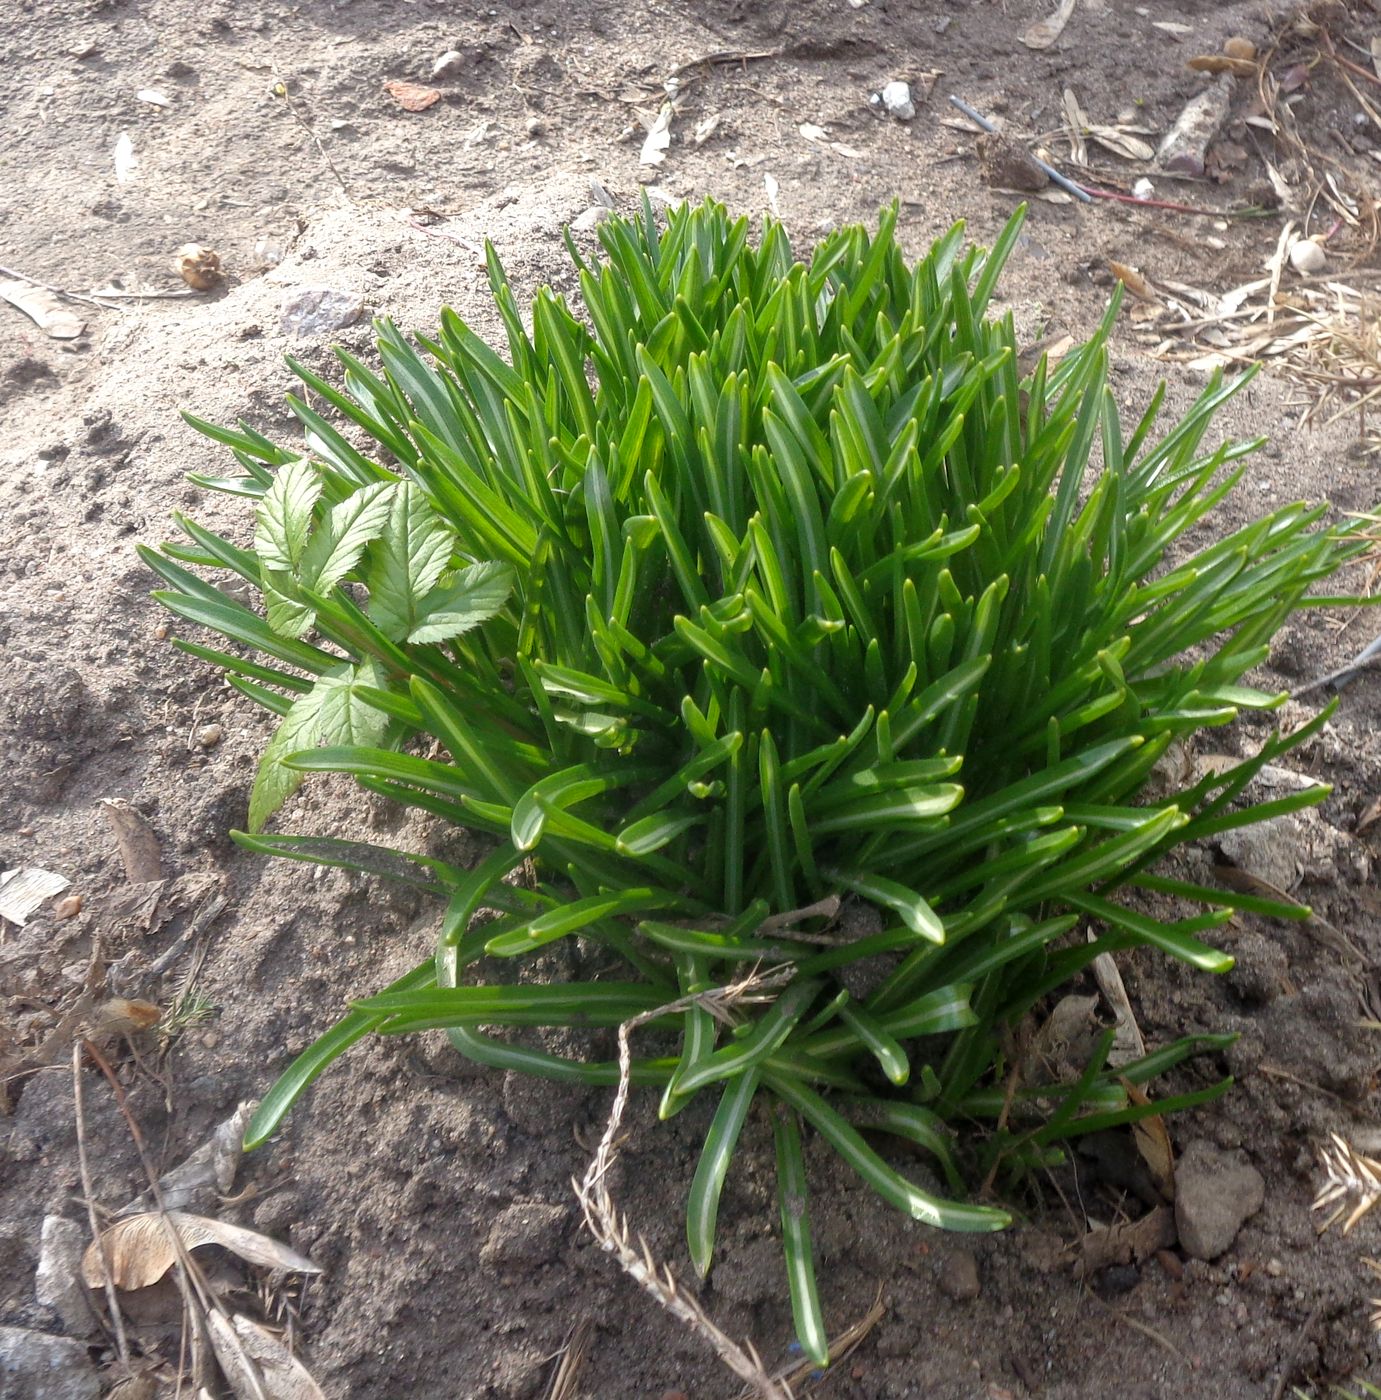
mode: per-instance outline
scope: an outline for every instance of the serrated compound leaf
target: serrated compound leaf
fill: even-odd
[[[301,575],[303,583],[317,593],[329,592],[357,565],[366,547],[381,535],[389,519],[396,485],[386,482],[361,488],[332,508],[322,526],[311,539],[302,558]]]
[[[283,570],[265,571],[262,585],[266,609],[266,619],[270,628],[276,635],[295,640],[301,638],[313,625],[316,615],[311,607],[291,596],[287,590],[292,589],[291,576]]]
[[[433,589],[450,562],[454,539],[421,490],[407,481],[396,486],[387,522],[380,538],[373,544],[367,583],[370,595],[369,616],[391,641],[406,639],[418,623],[419,604]]]
[[[426,598],[419,611],[419,622],[406,636],[411,643],[436,643],[452,639],[491,619],[503,608],[517,580],[513,568],[504,562],[488,561],[468,566],[458,572],[448,587],[437,590]]]
[[[368,660],[357,666],[347,666],[323,676],[316,684],[313,694],[320,693],[316,725],[317,741],[329,745],[377,746],[388,726],[388,716],[359,697],[361,688],[387,689],[387,676],[376,662]]]
[[[313,689],[298,698],[283,718],[261,757],[249,803],[248,828],[251,833],[258,833],[302,782],[304,774],[286,767],[282,761],[293,753],[318,745],[320,736],[319,723],[323,691],[319,682]]]
[[[295,572],[307,547],[313,511],[322,491],[322,480],[316,467],[305,457],[289,463],[278,470],[272,484],[258,503],[256,510],[255,550],[264,569]]]

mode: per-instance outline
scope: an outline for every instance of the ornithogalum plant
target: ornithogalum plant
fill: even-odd
[[[1301,911],[1151,873],[1175,846],[1320,800],[1322,787],[1245,808],[1239,800],[1257,770],[1305,736],[1273,737],[1255,758],[1171,792],[1145,784],[1169,745],[1283,699],[1241,685],[1280,625],[1352,549],[1307,505],[1289,504],[1192,553],[1185,538],[1232,490],[1255,443],[1206,443],[1215,413],[1237,388],[1215,377],[1183,418],[1158,434],[1159,394],[1127,433],[1106,379],[1112,317],[1058,363],[1021,372],[1011,319],[987,314],[1019,218],[987,253],[966,248],[958,226],[913,265],[896,244],[892,209],[876,229],[841,228],[799,262],[778,222],[752,241],[748,222],[709,204],[601,224],[602,259],[587,263],[573,243],[584,308],[542,289],[524,315],[491,249],[490,286],[508,335],[505,359],[448,309],[433,340],[378,325],[378,368],[340,352],[339,384],[289,361],[316,406],[291,398],[305,441],[282,448],[252,430],[190,423],[231,450],[244,475],[198,483],[251,498],[256,522],[251,548],[179,518],[187,541],[145,553],[172,612],[237,644],[233,652],[180,640],[280,721],[260,764],[243,845],[416,882],[446,901],[434,955],[354,1008],[285,1072],[256,1115],[248,1139],[262,1142],[317,1073],[362,1035],[444,1027],[458,1051],[483,1063],[588,1085],[614,1082],[612,1062],[555,1055],[494,1027],[609,1027],[760,966],[777,970],[777,993],[726,1032],[700,1004],[664,1019],[663,1055],[634,1062],[635,1082],[659,1088],[664,1118],[705,1092],[718,1103],[689,1191],[689,1254],[708,1270],[722,1185],[753,1102],[771,1103],[793,1311],[805,1351],[824,1360],[799,1129],[808,1123],[889,1203],[941,1229],[994,1230],[1008,1220],[1000,1209],[945,1199],[909,1180],[878,1151],[879,1133],[908,1137],[932,1153],[954,1196],[963,1192],[950,1126],[961,1122],[985,1165],[1047,1161],[1062,1140],[1146,1113],[1126,1092],[1216,1039],[1188,1039],[1111,1070],[1106,1035],[1077,1083],[1028,1085],[1013,1079],[1008,1029],[1106,953],[1145,944],[1212,973],[1231,964],[1205,937],[1236,908]],[[260,834],[304,773],[351,773],[362,787],[489,836],[489,852],[471,871],[350,841]],[[526,961],[559,939],[578,939],[585,979],[554,985],[524,977]],[[809,907],[835,895],[881,915],[851,937]],[[1117,891],[1151,890],[1185,904],[1183,918],[1153,918]],[[204,577],[224,569],[263,593],[262,614]],[[1210,1097],[1221,1085],[1154,1104],[1157,1112]]]

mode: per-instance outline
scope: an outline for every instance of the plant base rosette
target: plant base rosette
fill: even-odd
[[[610,1028],[680,998],[657,1056],[633,1061],[633,1082],[657,1087],[666,1118],[703,1092],[718,1102],[689,1190],[689,1254],[709,1269],[721,1188],[752,1104],[771,1102],[793,1315],[806,1353],[824,1360],[800,1125],[812,1127],[884,1198],[915,1219],[949,1230],[992,1230],[1008,1222],[1003,1210],[964,1202],[960,1162],[991,1180],[1051,1161],[1070,1137],[1212,1098],[1222,1083],[1149,1104],[1128,1099],[1134,1087],[1226,1037],[1193,1036],[1112,1070],[1107,1032],[1077,1082],[1027,1085],[1010,1056],[1011,1028],[1105,953],[1147,945],[1212,973],[1231,966],[1212,934],[1237,908],[1299,918],[1300,908],[1152,874],[1175,847],[1321,800],[1322,786],[1251,807],[1239,803],[1254,775],[1316,729],[1323,718],[1225,771],[1146,797],[1147,778],[1174,743],[1285,699],[1242,685],[1284,620],[1357,548],[1319,525],[1323,509],[1289,504],[1192,553],[1185,537],[1229,495],[1254,444],[1209,441],[1214,414],[1239,386],[1214,378],[1183,419],[1157,432],[1160,393],[1128,432],[1108,386],[1109,315],[1092,340],[1022,376],[1011,320],[988,312],[1019,217],[988,253],[966,248],[958,226],[913,265],[896,245],[894,208],[874,232],[846,227],[796,262],[781,225],[768,220],[760,239],[711,204],[600,225],[604,260],[587,262],[572,242],[584,312],[543,289],[525,318],[491,249],[490,285],[509,338],[505,360],[449,310],[432,340],[379,324],[377,370],[341,352],[338,385],[290,361],[312,400],[289,399],[305,430],[302,448],[188,419],[234,454],[243,474],[197,483],[248,497],[256,517],[252,548],[179,518],[185,541],[144,552],[171,611],[233,643],[232,651],[179,640],[280,720],[254,783],[246,847],[420,884],[446,902],[434,957],[355,1008],[287,1070],[256,1115],[248,1139],[262,1142],[313,1077],[360,1036],[444,1027],[458,1051],[483,1063],[587,1085],[616,1082],[615,1062],[536,1049],[501,1028],[550,1027]],[[262,834],[264,826],[309,772],[351,773],[362,787],[491,837],[492,849],[472,870],[352,841]],[[777,969],[778,991],[724,1027],[693,996],[758,968]],[[945,1198],[910,1181],[878,1151],[884,1133],[924,1147],[949,1185]],[[573,941],[577,981],[530,981],[529,962],[558,940]],[[847,936],[815,906],[833,895],[879,912],[872,931]],[[262,615],[206,577],[226,570],[263,594]],[[1155,918],[1138,909],[1137,890],[1181,901],[1180,918]]]

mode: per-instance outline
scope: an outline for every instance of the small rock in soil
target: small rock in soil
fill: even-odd
[[[968,1302],[979,1298],[981,1285],[977,1259],[971,1251],[958,1247],[950,1250],[938,1270],[937,1280],[941,1291],[955,1301]]]
[[[285,299],[280,313],[280,326],[283,333],[300,338],[339,330],[356,322],[364,313],[364,302],[361,294],[320,286],[300,288]]]
[[[1234,90],[1234,78],[1226,72],[1209,88],[1190,101],[1163,140],[1157,153],[1157,163],[1163,170],[1196,176],[1204,175],[1207,150],[1226,118]]]
[[[895,80],[886,84],[881,91],[881,101],[888,114],[901,121],[908,121],[914,118],[916,110],[909,85],[903,81]]]
[[[458,75],[463,69],[465,62],[465,55],[460,51],[452,49],[441,54],[436,60],[431,70],[430,77],[433,81]]]
[[[91,1366],[85,1345],[77,1341],[20,1328],[0,1327],[0,1393],[8,1400],[98,1400],[100,1387],[96,1372]]]
[[[1218,843],[1222,853],[1232,864],[1281,890],[1288,891],[1299,882],[1299,853],[1302,837],[1299,823],[1293,815],[1286,815],[1224,833]]]
[[[495,1220],[481,1251],[481,1261],[487,1265],[537,1265],[549,1262],[559,1253],[571,1215],[567,1207],[536,1202],[520,1202],[503,1209]]]
[[[79,1274],[85,1246],[85,1234],[78,1224],[61,1216],[51,1215],[44,1218],[41,1233],[40,1255],[35,1278],[35,1295],[39,1304],[55,1313],[68,1333],[77,1337],[89,1336],[97,1330],[95,1314],[89,1303],[89,1293]]]
[[[1175,1173],[1176,1196],[1175,1215],[1181,1246],[1189,1256],[1210,1262],[1229,1249],[1244,1222],[1263,1207],[1265,1191],[1264,1178],[1241,1154],[1224,1151],[1200,1140],[1191,1144],[1182,1155]]]

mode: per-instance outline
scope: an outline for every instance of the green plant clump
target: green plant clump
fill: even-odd
[[[1212,972],[1231,962],[1205,938],[1238,907],[1296,916],[1301,910],[1149,873],[1177,845],[1319,801],[1323,787],[1243,809],[1236,802],[1255,773],[1307,734],[1271,738],[1255,758],[1167,794],[1144,795],[1153,767],[1173,742],[1283,700],[1240,685],[1282,623],[1351,549],[1306,505],[1289,504],[1186,557],[1185,535],[1228,496],[1254,443],[1203,444],[1217,409],[1238,389],[1215,378],[1182,420],[1157,435],[1160,392],[1128,435],[1108,384],[1108,318],[1090,342],[1022,376],[1011,319],[986,314],[1019,217],[988,253],[966,248],[958,225],[912,266],[894,241],[896,213],[831,234],[801,263],[775,221],[752,243],[748,223],[711,204],[601,225],[602,261],[578,264],[584,320],[550,289],[536,294],[529,327],[492,249],[489,282],[508,337],[506,361],[449,309],[431,340],[379,323],[379,373],[340,350],[343,388],[289,361],[317,407],[292,397],[306,449],[188,419],[234,453],[244,475],[196,482],[253,499],[252,549],[179,517],[187,541],[142,554],[167,584],[163,604],[259,658],[179,641],[281,720],[258,769],[248,824],[256,834],[308,772],[351,773],[363,787],[493,838],[473,871],[346,840],[239,834],[249,848],[416,881],[447,900],[434,957],[354,1009],[289,1068],[257,1112],[248,1140],[263,1141],[314,1075],[362,1035],[444,1027],[458,1051],[482,1063],[584,1084],[615,1083],[616,1064],[560,1056],[495,1027],[605,1027],[767,967],[781,980],[726,1031],[700,1002],[663,1019],[665,1054],[633,1062],[634,1081],[659,1088],[664,1118],[705,1092],[718,1101],[688,1195],[689,1254],[708,1270],[722,1185],[753,1100],[772,1104],[790,1292],[802,1346],[820,1362],[828,1351],[815,1288],[800,1127],[808,1123],[890,1204],[941,1229],[991,1230],[1008,1222],[1002,1210],[941,1198],[909,1180],[876,1150],[878,1131],[910,1139],[932,1154],[955,1196],[962,1193],[951,1125],[967,1122],[981,1170],[1048,1162],[1062,1141],[1139,1115],[1125,1091],[1223,1038],[1196,1036],[1111,1070],[1108,1033],[1078,1083],[1010,1089],[1009,1028],[1103,953],[1144,945]],[[836,894],[882,915],[851,936],[804,907]],[[570,938],[582,981],[535,981],[528,961]],[[1190,913],[1160,920],[1118,901],[1119,886],[1179,898]],[[264,594],[263,617],[193,570],[227,570]],[[1154,1112],[1206,1100],[1222,1084],[1154,1104]]]

